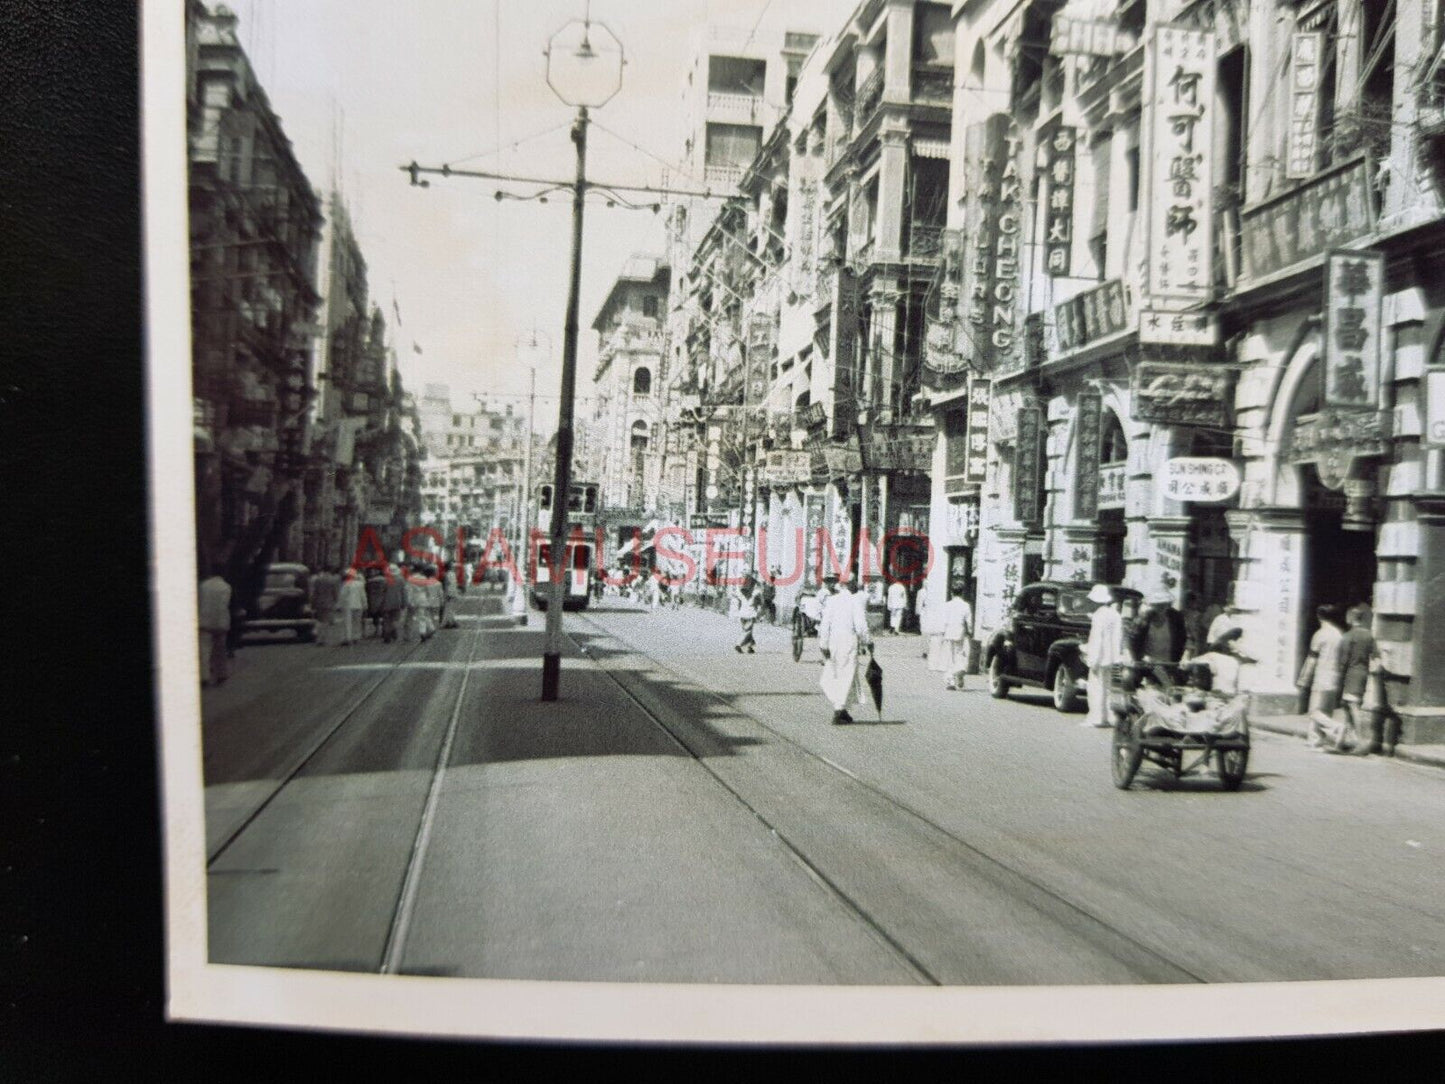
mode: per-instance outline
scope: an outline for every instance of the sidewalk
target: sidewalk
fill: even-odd
[[[923,655],[928,638],[915,634],[905,633],[897,636],[875,632],[875,643],[880,663],[887,663],[895,679],[902,677],[915,690],[934,690],[941,676],[929,670]],[[1251,716],[1250,725],[1261,731],[1304,739],[1307,735],[1308,718],[1304,715]],[[1394,759],[1445,769],[1445,744],[1401,744],[1396,747]],[[790,637],[788,625],[775,626],[759,621],[754,633],[761,645],[766,641],[773,650],[782,650]],[[715,610],[684,605],[681,612],[691,612],[730,627],[736,622]],[[967,689],[978,690],[986,687],[987,674],[970,674],[966,683]],[[933,693],[941,701],[951,695],[938,686]],[[814,653],[816,641],[809,639],[808,650]]]

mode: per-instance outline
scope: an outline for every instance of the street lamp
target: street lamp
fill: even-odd
[[[578,109],[571,136],[577,150],[576,178],[573,187],[573,226],[569,289],[566,307],[551,526],[550,588],[543,662],[542,701],[556,700],[559,692],[563,602],[565,597],[565,548],[573,441],[573,414],[579,326],[580,269],[584,204],[587,187],[585,167],[588,109],[602,106],[620,90],[624,60],[621,42],[604,25],[590,21],[590,2],[586,19],[571,21],[552,36],[545,51],[547,83],[561,101]]]
[[[523,473],[517,492],[517,533],[515,554],[529,553],[528,545],[535,522],[531,506],[533,459],[533,437],[536,373],[539,364],[550,357],[552,344],[550,337],[543,331],[534,328],[517,336],[514,343],[519,358],[529,371],[529,387],[525,439],[525,455]],[[514,583],[513,616],[519,625],[527,623],[527,592],[523,583]]]

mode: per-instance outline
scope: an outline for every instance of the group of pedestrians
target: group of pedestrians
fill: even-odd
[[[1372,616],[1369,606],[1361,602],[1342,611],[1337,605],[1320,605],[1315,612],[1320,626],[1311,639],[1308,653],[1297,680],[1297,686],[1308,693],[1308,718],[1307,745],[1319,751],[1367,756],[1375,754],[1393,755],[1400,728],[1399,718],[1390,710],[1384,694],[1383,677],[1377,648],[1370,627]],[[1345,719],[1336,721],[1335,712],[1342,707]]]

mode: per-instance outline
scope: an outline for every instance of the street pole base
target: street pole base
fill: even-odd
[[[558,699],[560,683],[560,654],[550,653],[543,653],[543,664],[542,701],[554,701]]]

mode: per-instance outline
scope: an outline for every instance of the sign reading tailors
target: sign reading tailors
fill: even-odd
[[[1163,24],[1156,26],[1146,52],[1147,83],[1143,105],[1149,141],[1145,166],[1148,175],[1147,292],[1150,298],[1203,299],[1212,287],[1213,221],[1213,124],[1215,105],[1216,47],[1214,31]]]
[[[1176,364],[1157,362],[1142,362],[1136,367],[1131,399],[1131,416],[1136,421],[1164,424],[1178,424],[1227,428],[1233,392],[1234,371],[1203,364]]]
[[[1048,185],[1048,194],[1045,222],[1044,253],[1046,274],[1055,277],[1070,275],[1074,211],[1075,169],[1077,128],[1052,122],[1038,133]]]
[[[984,122],[968,127],[964,152],[970,179],[966,212],[968,247],[963,270],[963,304],[970,358],[976,371],[984,372],[1015,367],[1020,355],[1016,326],[1018,305],[1019,259],[1022,237],[1022,196],[1018,160],[1020,138],[1012,116],[997,113]]]
[[[1323,325],[1324,401],[1330,407],[1376,409],[1379,403],[1379,379],[1384,267],[1384,253],[1372,251],[1337,251],[1330,253],[1326,265],[1326,299]]]
[[[986,479],[991,393],[991,381],[971,377],[968,398],[968,417],[967,422],[968,446],[965,476],[968,484],[981,486]]]
[[[1215,503],[1227,501],[1238,492],[1241,482],[1240,472],[1235,464],[1229,460],[1209,457],[1176,457],[1165,461],[1161,479],[1165,497],[1178,502]]]
[[[1283,196],[1240,212],[1242,280],[1257,280],[1323,255],[1328,250],[1357,240],[1373,229],[1374,209],[1369,191],[1366,162],[1360,159],[1294,189]]]
[[[1076,464],[1074,506],[1075,519],[1090,520],[1098,516],[1099,474],[1101,466],[1102,436],[1102,395],[1097,391],[1090,390],[1079,393],[1076,411]]]
[[[1287,179],[1307,179],[1315,173],[1318,145],[1321,76],[1324,35],[1318,31],[1294,33],[1292,44],[1290,113],[1287,139],[1285,175]]]
[[[1013,491],[1015,514],[1018,521],[1026,525],[1037,525],[1041,519],[1041,509],[1043,410],[1036,406],[1026,406],[1020,409],[1018,416],[1014,463]]]

